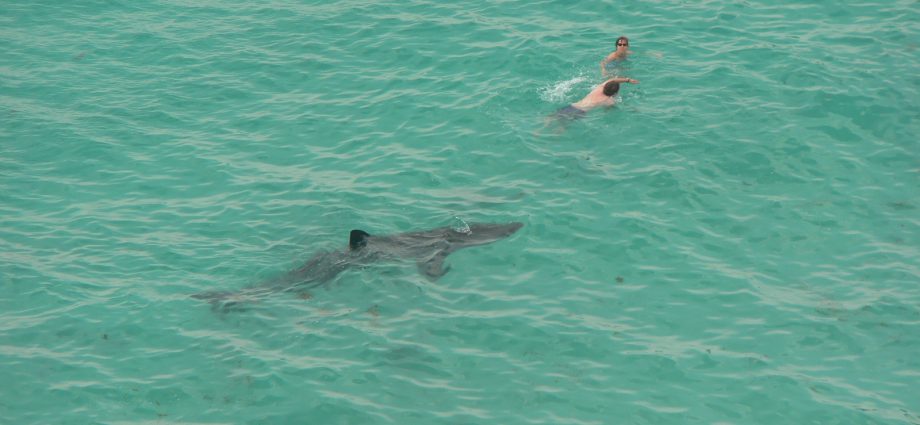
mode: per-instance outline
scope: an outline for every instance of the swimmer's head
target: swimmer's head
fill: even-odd
[[[612,81],[608,81],[604,86],[603,91],[604,95],[609,96],[613,96],[617,94],[619,90],[620,86],[620,84],[616,82]]]
[[[622,47],[624,47],[628,48],[629,44],[629,39],[624,36],[620,36],[616,41],[617,48]]]

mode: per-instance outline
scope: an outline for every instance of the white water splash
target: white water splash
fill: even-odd
[[[451,227],[455,232],[466,234],[471,232],[469,225],[461,218],[455,215],[452,222]]]
[[[586,76],[577,76],[570,79],[558,82],[546,87],[542,88],[540,94],[540,98],[545,101],[556,103],[560,103],[565,102],[569,94],[575,86],[587,80]]]

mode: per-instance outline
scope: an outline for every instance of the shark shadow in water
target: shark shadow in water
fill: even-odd
[[[351,230],[348,248],[342,251],[321,252],[316,254],[302,266],[279,277],[249,288],[234,292],[208,292],[192,295],[192,297],[210,302],[213,308],[224,311],[242,308],[243,303],[257,301],[263,296],[272,293],[302,290],[318,286],[333,279],[342,272],[350,268],[367,266],[379,262],[406,260],[414,260],[420,272],[431,280],[435,280],[447,273],[450,268],[443,263],[447,256],[460,249],[492,243],[510,236],[523,227],[523,223],[514,222],[505,224],[471,223],[461,231],[447,226],[430,230],[379,236],[369,234],[362,230]]]

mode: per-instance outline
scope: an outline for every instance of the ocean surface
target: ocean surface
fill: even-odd
[[[11,1],[0,10],[0,424],[920,424],[920,4],[915,0],[863,1],[380,1]],[[344,248],[352,228],[379,235],[516,220],[525,226],[509,238],[449,255],[450,271],[437,281],[422,276],[413,261],[383,262],[347,270],[321,285],[262,294],[226,310],[191,295],[248,288],[298,269],[315,254]],[[630,37],[632,55],[608,70],[641,82],[622,85],[616,106],[564,124],[547,118],[603,81],[599,65],[621,34]]]

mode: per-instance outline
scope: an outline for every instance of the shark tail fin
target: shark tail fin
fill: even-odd
[[[191,295],[192,298],[212,302],[220,301],[226,299],[230,298],[236,293],[227,291],[209,291]]]
[[[245,303],[256,301],[253,299],[249,299],[243,296],[241,292],[215,291],[210,291],[191,295],[192,298],[206,301],[211,304],[212,310],[218,312],[225,313],[233,311],[246,311]]]
[[[360,249],[366,245],[367,239],[370,235],[370,234],[362,230],[355,229],[350,231],[349,248],[352,250]]]

